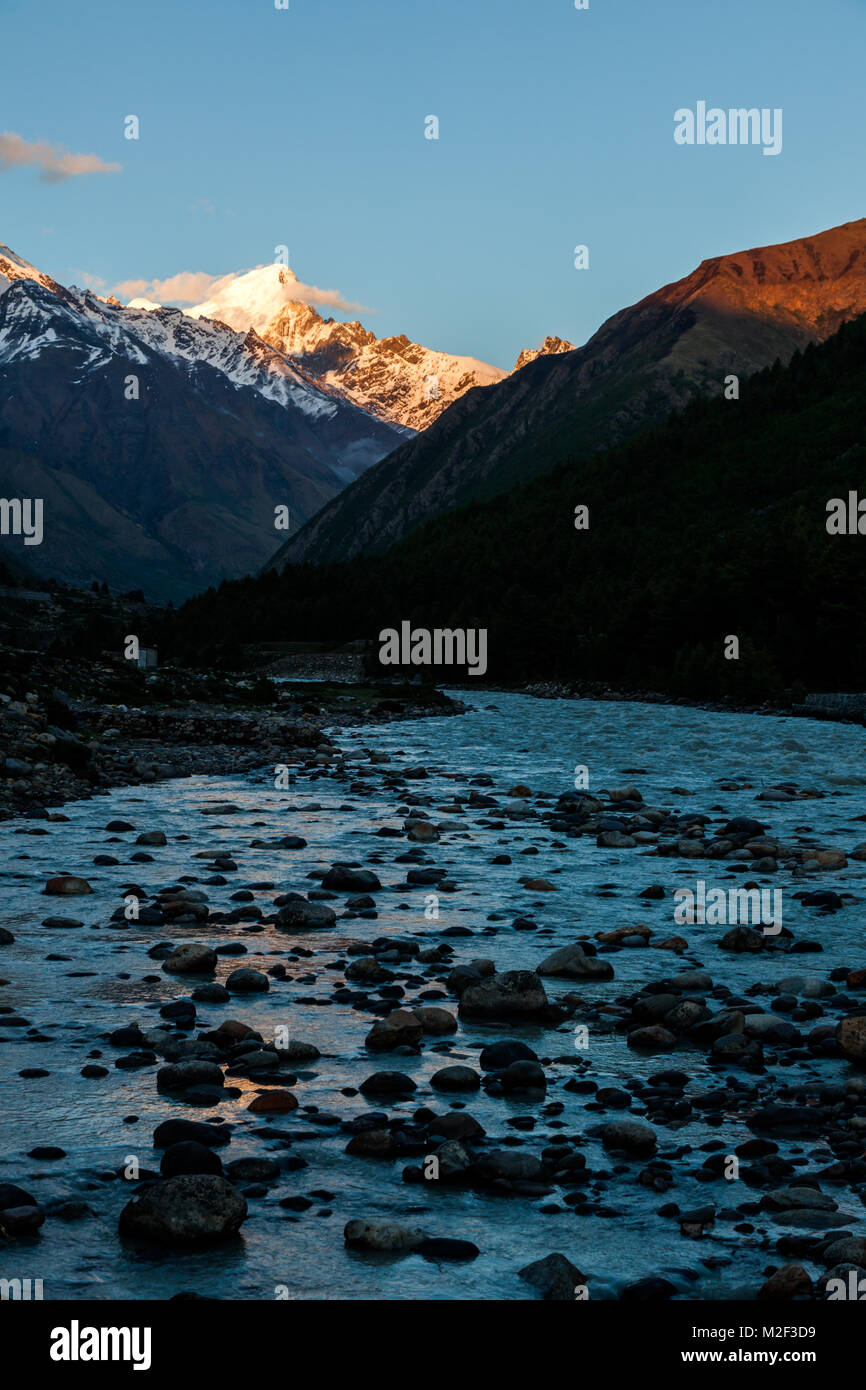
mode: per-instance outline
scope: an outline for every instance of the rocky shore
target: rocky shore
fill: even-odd
[[[689,696],[678,697],[648,689],[623,689],[597,682],[573,681],[541,681],[523,685],[521,691],[538,699],[587,699],[612,702],[635,701],[645,704],[660,704],[720,711],[736,709],[746,713],[790,716],[863,725],[866,721],[866,694],[812,693],[799,692],[789,703],[779,704],[768,701],[758,704],[740,704],[728,698],[722,701],[699,700]]]
[[[434,691],[408,688],[345,687],[332,683],[297,688],[243,675],[196,673],[167,669],[152,677],[95,663],[74,663],[47,659],[0,684],[0,820],[23,816],[47,816],[67,802],[102,793],[112,787],[190,776],[238,773],[269,763],[291,763],[324,757],[330,746],[324,727],[422,717],[427,713],[459,712],[461,705]]]
[[[46,880],[41,936],[71,946],[94,931],[126,945],[133,1010],[84,1035],[80,1085],[108,1089],[119,1072],[140,1097],[133,1116],[112,1112],[117,1150],[137,1160],[105,1171],[82,1165],[48,1131],[0,1186],[0,1240],[16,1248],[89,1234],[97,1226],[170,1282],[177,1251],[227,1248],[247,1233],[255,1250],[279,1219],[302,1229],[270,1237],[287,1241],[335,1218],[328,1244],[377,1263],[345,1266],[347,1276],[380,1278],[406,1259],[439,1271],[466,1263],[516,1281],[505,1296],[637,1300],[679,1298],[830,1299],[837,1280],[866,1277],[866,959],[855,949],[841,962],[822,966],[827,923],[861,911],[863,843],[773,829],[773,818],[791,804],[816,809],[824,790],[790,783],[749,789],[732,779],[716,793],[727,801],[680,811],[646,800],[634,783],[566,795],[396,758],[356,734],[325,745],[299,745],[289,802],[276,817],[253,799],[257,831],[240,803],[201,802],[175,842],[143,821],[110,820],[92,839],[105,891],[83,861]],[[796,908],[778,932],[753,922],[672,923],[671,873],[726,875],[746,891],[783,880]],[[648,881],[618,908],[619,925],[602,931],[583,928],[579,903],[565,933],[549,925],[564,857],[581,854],[611,879],[611,853],[638,856]],[[0,1046],[30,1042],[16,1084],[28,1089],[57,1067],[57,1039],[19,1005],[0,1005]],[[301,787],[359,810],[358,856],[321,858],[322,839],[310,844],[322,804],[293,800]],[[505,877],[512,909],[481,912],[468,885]],[[612,1268],[612,1237],[632,1231],[634,1276]],[[309,1027],[323,1013],[344,1021],[339,1049]],[[18,933],[3,931],[3,968],[14,988]],[[262,855],[283,866],[278,877],[261,878]],[[521,863],[516,856],[544,856],[546,873]],[[745,967],[740,987],[725,983],[737,961]],[[444,909],[465,902],[465,925]],[[122,1133],[143,1116],[147,1134]],[[613,881],[593,891],[617,897]]]

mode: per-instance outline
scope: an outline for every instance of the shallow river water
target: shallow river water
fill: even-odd
[[[364,752],[357,770],[372,777],[363,795],[324,768],[278,791],[271,768],[239,777],[193,778],[123,789],[63,808],[68,822],[11,822],[0,826],[1,919],[16,941],[0,950],[0,1003],[26,1019],[27,1027],[0,1026],[0,1181],[18,1182],[50,1209],[38,1238],[0,1250],[1,1274],[43,1279],[45,1298],[164,1298],[186,1289],[223,1298],[271,1299],[282,1285],[297,1299],[535,1298],[517,1270],[533,1259],[561,1250],[588,1276],[592,1297],[609,1297],[643,1275],[665,1275],[690,1297],[730,1297],[759,1284],[769,1260],[757,1237],[785,1230],[757,1217],[755,1240],[735,1236],[723,1221],[700,1241],[689,1241],[657,1209],[673,1198],[685,1209],[708,1201],[707,1188],[685,1173],[665,1197],[637,1185],[635,1162],[603,1194],[614,1215],[578,1215],[549,1198],[502,1197],[401,1181],[408,1161],[347,1157],[337,1122],[385,1105],[342,1093],[378,1069],[406,1070],[419,1086],[411,1100],[386,1105],[390,1114],[453,1108],[427,1084],[434,1070],[453,1062],[476,1064],[480,1045],[518,1035],[545,1060],[573,1053],[573,1029],[462,1024],[446,1048],[427,1038],[420,1056],[369,1055],[363,1044],[373,1017],[331,999],[345,943],[393,934],[436,945],[447,927],[468,928],[473,935],[448,937],[455,964],[489,956],[499,969],[532,968],[549,952],[583,934],[643,922],[656,933],[688,935],[688,953],[627,949],[608,955],[617,975],[611,983],[548,980],[548,993],[613,998],[700,962],[718,983],[739,991],[795,972],[825,976],[836,965],[866,965],[863,908],[856,902],[831,917],[809,911],[788,892],[826,887],[863,897],[866,862],[794,882],[787,870],[761,881],[785,891],[785,926],[823,946],[821,955],[729,955],[709,946],[717,929],[674,926],[670,893],[701,878],[724,885],[743,881],[722,862],[657,858],[648,849],[604,851],[590,838],[561,839],[541,819],[508,820],[501,830],[479,825],[496,811],[442,809],[485,772],[502,807],[513,784],[526,783],[545,811],[572,785],[576,764],[588,768],[591,791],[634,783],[649,806],[702,811],[721,824],[734,814],[757,817],[780,839],[851,849],[866,838],[866,730],[848,725],[655,705],[544,700],[513,694],[459,692],[472,707],[467,714],[347,730],[336,739],[344,752]],[[272,979],[269,992],[196,1007],[200,1029],[239,1018],[269,1038],[280,1024],[323,1054],[298,1073],[299,1109],[276,1122],[294,1143],[281,1151],[251,1133],[258,1119],[245,1111],[254,1083],[233,1079],[245,1094],[207,1110],[157,1094],[154,1067],[119,1071],[104,1035],[125,1024],[159,1025],[158,1006],[186,995],[195,981],[165,974],[146,952],[159,941],[243,942],[247,955],[220,957],[217,980],[239,966],[288,965],[288,980]],[[211,1121],[217,1114],[235,1126],[223,1161],[251,1154],[301,1155],[308,1166],[282,1175],[265,1197],[252,1198],[240,1237],[217,1249],[179,1254],[137,1249],[119,1240],[116,1219],[131,1190],[118,1172],[129,1157],[158,1170],[152,1130],[169,1116]],[[125,884],[138,883],[149,893],[195,876],[213,912],[233,910],[232,893],[247,887],[267,914],[277,893],[317,886],[307,875],[337,860],[357,861],[379,873],[378,918],[339,919],[334,929],[295,937],[247,922],[155,927],[108,924]],[[579,1135],[606,1115],[585,1108],[591,1097],[562,1089],[575,1070],[550,1061],[546,1102],[459,1096],[494,1140],[522,1139],[535,1154],[556,1134]],[[422,764],[429,777],[406,784],[435,821],[451,825],[427,851],[430,863],[447,869],[457,891],[441,894],[438,921],[424,919],[424,889],[404,886],[406,839],[376,836],[382,826],[401,827],[406,804],[380,782],[382,771]],[[475,1242],[482,1254],[469,1264],[351,1252],[343,1246],[343,1225],[353,1217],[396,1221]],[[713,1079],[702,1051],[686,1049],[660,1057],[629,1052],[620,1033],[592,1038],[590,1076],[600,1085],[620,1085],[671,1066],[689,1072],[696,1088]],[[721,1138],[732,1147],[751,1135],[740,1120],[719,1131],[697,1116],[676,1131],[659,1129],[661,1154]],[[130,863],[136,833],[113,837],[103,828],[116,817],[169,838],[148,863]],[[81,874],[94,886],[92,897],[41,897],[46,879],[58,873]],[[824,799],[759,804],[757,792],[780,781],[819,789]],[[217,885],[197,851],[228,849],[239,868]],[[87,1201],[96,1215],[68,1223],[51,1216],[50,1205],[64,1198]],[[808,1172],[830,1162],[830,1153],[804,1143],[790,1146]],[[865,1211],[845,1194],[839,1224],[863,1235]],[[251,839],[303,835],[307,849],[250,848]],[[596,1139],[583,1139],[588,1167],[609,1172],[613,1164]],[[803,1062],[803,1078],[839,1080],[839,1062]],[[110,1074],[89,1080],[79,1074],[95,1049]],[[36,1145],[58,1145],[67,1156],[51,1161],[26,1157]],[[312,1205],[300,1214],[279,1207],[281,1197],[311,1196]],[[518,880],[527,876],[553,881],[558,892],[527,891]],[[60,914],[83,920],[83,927],[57,930],[40,923]],[[637,894],[652,882],[665,885],[667,898],[650,902]],[[234,814],[202,815],[203,806],[234,802]],[[531,1132],[508,1125],[523,1114],[536,1117]],[[535,920],[537,931],[513,931],[518,915]],[[95,854],[118,857],[118,866],[94,867]],[[367,750],[390,755],[390,762],[369,763]],[[295,944],[315,955],[290,959]],[[451,995],[433,1001],[457,1011]],[[49,1075],[22,1079],[29,1067]],[[490,866],[504,852],[511,864]]]

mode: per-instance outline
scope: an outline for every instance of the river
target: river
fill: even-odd
[[[357,763],[296,773],[288,789],[276,789],[272,768],[240,777],[200,777],[121,789],[64,807],[68,822],[10,822],[0,826],[3,924],[16,938],[0,951],[0,1002],[27,1025],[1,1025],[0,1181],[19,1182],[50,1209],[38,1237],[2,1251],[3,1275],[44,1279],[44,1298],[165,1298],[182,1291],[233,1299],[272,1299],[281,1285],[299,1299],[534,1298],[517,1271],[535,1258],[560,1250],[589,1276],[592,1297],[614,1297],[625,1283],[661,1274],[689,1297],[730,1297],[759,1283],[768,1259],[756,1233],[752,1238],[721,1222],[698,1244],[657,1212],[666,1199],[698,1207],[708,1195],[679,1151],[720,1139],[700,1116],[659,1136],[679,1175],[667,1198],[639,1185],[629,1170],[594,1191],[600,1212],[577,1215],[552,1197],[531,1199],[402,1182],[406,1161],[347,1157],[339,1122],[383,1105],[343,1094],[381,1066],[408,1071],[419,1087],[412,1099],[386,1105],[390,1114],[449,1107],[426,1083],[447,1062],[477,1063],[477,1048],[495,1037],[520,1036],[545,1060],[573,1051],[574,1026],[462,1026],[444,1045],[426,1039],[420,1056],[370,1057],[363,1042],[372,1018],[331,998],[344,943],[392,934],[452,944],[455,963],[490,956],[499,970],[528,968],[575,936],[642,922],[663,936],[675,931],[670,893],[700,877],[728,883],[727,864],[656,858],[650,848],[599,850],[593,837],[562,839],[534,814],[491,830],[470,807],[451,807],[471,777],[488,773],[501,806],[515,783],[530,787],[529,808],[547,811],[585,765],[591,791],[634,783],[650,806],[758,817],[781,839],[851,848],[866,836],[865,730],[851,725],[658,705],[534,699],[520,694],[460,692],[467,714],[349,729],[336,740]],[[165,941],[242,942],[247,955],[220,957],[218,979],[239,966],[288,965],[288,981],[272,980],[270,991],[197,1007],[200,1028],[238,1017],[268,1037],[281,1024],[323,1054],[297,1074],[300,1108],[282,1122],[307,1167],[282,1174],[265,1196],[251,1198],[241,1237],[225,1246],[175,1255],[120,1242],[116,1218],[131,1194],[119,1171],[132,1155],[147,1169],[160,1166],[150,1138],[155,1125],[169,1116],[235,1121],[230,1158],[273,1152],[244,1109],[253,1083],[239,1081],[244,1096],[207,1111],[157,1094],[154,1067],[120,1071],[104,1035],[125,1024],[158,1025],[158,1006],[188,993],[189,981],[163,973],[147,950]],[[614,1000],[649,979],[704,963],[716,982],[738,991],[800,971],[825,977],[835,967],[865,965],[861,906],[823,917],[791,898],[792,891],[827,887],[862,898],[866,863],[851,860],[847,869],[797,881],[783,868],[771,882],[785,889],[785,925],[824,948],[819,956],[708,954],[712,928],[692,927],[685,955],[628,948],[609,955],[617,975],[612,983],[547,981],[551,999],[568,990]],[[185,927],[108,926],[124,886],[136,882],[150,893],[181,880],[203,888],[212,912],[237,908],[230,895],[245,888],[267,914],[276,892],[310,889],[309,874],[339,860],[359,861],[382,878],[375,919],[356,917],[297,941],[313,956],[291,956],[293,940],[252,920]],[[613,1162],[584,1130],[600,1116],[584,1108],[591,1097],[563,1089],[573,1070],[551,1061],[546,1102],[474,1094],[459,1098],[494,1139],[522,1139],[535,1153],[555,1135],[576,1135],[590,1167],[610,1174]],[[401,827],[406,800],[382,783],[382,770],[420,765],[429,776],[406,784],[445,829],[428,854],[457,887],[440,895],[438,922],[424,918],[425,889],[403,889],[405,840],[376,835],[381,826]],[[357,1253],[343,1247],[343,1225],[353,1217],[399,1221],[475,1242],[482,1254],[468,1263]],[[677,1066],[699,1087],[712,1075],[699,1049],[643,1057],[611,1032],[592,1039],[590,1075],[600,1085],[619,1085]],[[130,862],[135,835],[112,836],[103,828],[115,817],[168,837],[149,862]],[[61,872],[86,876],[93,895],[64,899],[40,896],[46,879]],[[760,788],[783,781],[819,790],[822,799],[757,803]],[[230,851],[238,869],[210,885],[208,864],[193,855],[217,848]],[[797,1064],[805,1080],[839,1080],[840,1062],[814,1058]],[[251,839],[303,835],[306,850],[250,849]],[[95,1215],[65,1222],[50,1213],[62,1199],[88,1202]],[[846,1228],[862,1233],[862,1205],[845,1200]],[[829,1162],[829,1150],[791,1144],[797,1159]],[[63,1159],[33,1160],[27,1151],[44,1144],[62,1147]],[[40,924],[57,914],[82,919],[82,927],[58,930]],[[95,1051],[109,1071],[100,1080],[80,1076]],[[526,890],[518,880],[527,875],[552,882],[558,891]],[[302,1213],[279,1207],[288,1194],[310,1198]],[[732,1146],[750,1134],[738,1120],[722,1138]],[[343,775],[349,766],[370,774],[364,789]],[[640,889],[663,883],[665,899],[640,899]],[[203,816],[202,808],[223,801],[239,810]],[[532,918],[537,930],[513,931],[518,916]],[[93,866],[99,854],[118,857],[118,865]],[[492,855],[506,853],[512,863],[490,866]],[[441,938],[456,926],[472,935]],[[532,1130],[508,1122],[533,1118]]]

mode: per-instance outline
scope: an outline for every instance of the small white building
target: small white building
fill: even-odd
[[[158,647],[146,647],[142,646],[139,650],[138,661],[138,669],[145,670],[156,669],[158,665]]]

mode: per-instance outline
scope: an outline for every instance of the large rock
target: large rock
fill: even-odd
[[[222,1175],[222,1164],[218,1155],[210,1148],[198,1142],[187,1140],[172,1145],[164,1151],[160,1165],[160,1172],[165,1179],[183,1174],[211,1174]]]
[[[191,998],[197,1002],[216,1003],[227,1003],[231,996],[224,986],[216,982],[209,982],[195,987],[191,992]]]
[[[762,1049],[759,1042],[748,1038],[742,1033],[723,1034],[713,1042],[711,1050],[712,1060],[731,1065],[741,1065],[754,1070],[762,1065]]]
[[[423,1025],[414,1012],[407,1009],[399,1009],[394,1011],[385,1018],[376,1021],[365,1039],[366,1049],[373,1051],[392,1051],[401,1046],[416,1047],[423,1035]]]
[[[802,1266],[795,1264],[789,1264],[779,1269],[766,1280],[758,1292],[757,1299],[764,1301],[788,1301],[795,1298],[810,1299],[813,1291],[811,1278]]]
[[[160,1068],[157,1073],[157,1090],[161,1092],[183,1091],[190,1087],[201,1085],[223,1088],[224,1079],[221,1067],[213,1061],[192,1059],[183,1061]]]
[[[494,1151],[480,1159],[477,1165],[477,1173],[484,1181],[492,1182],[503,1179],[510,1182],[540,1182],[543,1178],[543,1169],[540,1160],[533,1155],[517,1149],[505,1149]]]
[[[598,847],[614,849],[624,849],[637,847],[638,842],[633,836],[616,830],[603,830],[598,835],[596,841]]]
[[[472,1163],[472,1158],[470,1152],[462,1143],[455,1139],[451,1139],[439,1145],[435,1155],[438,1165],[438,1177],[440,1181],[455,1182],[462,1180],[468,1172]]]
[[[608,789],[607,793],[611,802],[616,803],[627,801],[634,801],[640,803],[644,800],[641,793],[632,783],[620,788],[614,788]],[[556,1257],[550,1256],[551,1259]]]
[[[226,979],[225,986],[231,993],[258,992],[265,992],[269,990],[269,979],[263,972],[247,967],[242,967],[230,973]]]
[[[363,1095],[406,1095],[414,1093],[416,1086],[415,1082],[403,1073],[383,1071],[374,1073],[363,1082],[359,1088]]]
[[[427,820],[414,819],[404,822],[408,840],[421,843],[429,843],[440,839],[440,834],[436,826]]]
[[[548,1001],[541,979],[534,971],[518,970],[495,974],[469,986],[462,994],[459,1007],[459,1015],[471,1018],[488,1019],[532,1018],[547,1007]]]
[[[0,1214],[0,1233],[7,1237],[29,1236],[34,1234],[45,1221],[45,1213],[41,1206],[29,1204],[7,1207]]]
[[[519,1272],[519,1277],[540,1291],[545,1301],[574,1301],[576,1288],[586,1284],[586,1277],[562,1253],[554,1253],[523,1267]]]
[[[733,835],[737,836],[742,835],[751,837],[762,835],[765,829],[763,824],[754,819],[743,816],[739,816],[729,820],[722,829],[721,834],[726,836]]]
[[[759,952],[765,949],[766,943],[766,937],[750,926],[741,924],[730,928],[722,938],[719,944],[721,949],[736,953]]]
[[[538,1062],[537,1054],[527,1045],[521,1041],[508,1039],[499,1041],[488,1045],[482,1049],[478,1060],[483,1071],[503,1071],[514,1062],[524,1060]]]
[[[519,1094],[527,1092],[542,1092],[546,1090],[546,1077],[543,1069],[539,1063],[527,1060],[519,1060],[510,1064],[501,1074],[501,1082],[503,1090],[506,1094]]]
[[[764,1194],[761,1203],[763,1208],[773,1211],[812,1210],[835,1211],[839,1205],[834,1198],[813,1187],[796,1186],[774,1189]]]
[[[480,1085],[480,1076],[473,1068],[463,1065],[455,1064],[443,1068],[435,1072],[430,1079],[430,1084],[435,1090],[444,1091],[468,1091],[477,1090]]]
[[[465,1111],[451,1111],[442,1116],[438,1116],[429,1123],[428,1130],[429,1135],[443,1137],[447,1140],[471,1140],[484,1138],[485,1130],[476,1119]]]
[[[483,976],[480,970],[470,965],[457,965],[448,975],[446,979],[447,988],[459,998],[472,985],[476,984]]]
[[[464,1260],[477,1258],[481,1253],[479,1248],[472,1242],[446,1237],[434,1237],[423,1241],[418,1248],[418,1253],[426,1258],[435,1261],[440,1261],[444,1259],[457,1260]]]
[[[61,875],[49,879],[44,890],[45,895],[56,895],[65,896],[91,894],[93,890],[90,884],[83,878],[70,875]]]
[[[167,1148],[183,1142],[194,1142],[210,1147],[218,1147],[229,1143],[231,1139],[231,1132],[227,1126],[183,1119],[170,1119],[160,1124],[154,1132],[153,1143],[155,1148]]]
[[[299,1062],[310,1062],[319,1059],[321,1055],[320,1051],[315,1045],[291,1038],[284,1047],[276,1047],[280,1061]]]
[[[168,843],[164,832],[160,830],[143,832],[136,837],[135,844],[143,846],[162,847]]]
[[[214,972],[217,965],[217,956],[214,950],[199,943],[187,942],[176,947],[163,963],[162,970],[174,974],[206,974]]]
[[[560,948],[547,956],[535,970],[539,976],[611,980],[614,976],[614,970],[610,963],[591,955],[587,955],[580,943]]]
[[[322,887],[326,890],[349,892],[371,893],[381,889],[381,882],[373,871],[336,864],[327,872],[322,880]]]
[[[247,1215],[247,1202],[225,1178],[210,1174],[183,1174],[148,1186],[125,1206],[120,1215],[119,1230],[122,1235],[141,1238],[167,1245],[182,1245],[221,1240],[236,1233]]]
[[[357,981],[364,984],[371,984],[382,983],[394,978],[392,972],[378,962],[375,956],[356,957],[346,968],[344,973],[347,980]]]
[[[637,1121],[621,1120],[609,1122],[602,1129],[602,1141],[606,1150],[622,1150],[638,1156],[645,1156],[654,1152],[657,1144],[656,1133],[650,1126]]]
[[[297,1099],[290,1091],[283,1088],[276,1088],[271,1090],[261,1092],[252,1100],[247,1108],[249,1112],[256,1114],[261,1113],[287,1113],[297,1108],[299,1103]]]
[[[457,1020],[448,1010],[437,1006],[424,1005],[415,1007],[412,1012],[421,1023],[424,1034],[433,1035],[445,1035],[457,1031]]]
[[[373,1129],[363,1131],[353,1137],[349,1142],[345,1150],[347,1154],[378,1158],[393,1158],[398,1151],[397,1139],[388,1129]]]
[[[348,1221],[344,1231],[344,1242],[351,1247],[381,1251],[390,1251],[411,1250],[421,1245],[426,1238],[423,1232],[390,1222],[370,1222],[359,1219]]]
[[[324,903],[312,902],[305,900],[293,900],[279,909],[275,923],[279,929],[289,931],[326,929],[333,926],[336,921],[336,913]]]
[[[816,863],[821,869],[839,869],[847,867],[848,863],[845,853],[832,849],[815,850],[804,851],[804,863]]]
[[[848,1060],[860,1064],[866,1064],[866,1014],[855,1014],[842,1019],[837,1026],[835,1035],[838,1048]]]
[[[12,1183],[4,1182],[0,1184],[0,1212],[11,1209],[29,1205],[35,1207],[39,1205],[35,1197],[24,1189]]]
[[[675,1034],[661,1024],[656,1024],[636,1028],[627,1035],[627,1045],[630,1049],[651,1052],[669,1051],[677,1045],[678,1040]]]
[[[821,1259],[825,1265],[830,1266],[841,1263],[850,1263],[860,1266],[866,1266],[866,1237],[861,1236],[841,1237],[833,1242],[822,1252]]]

